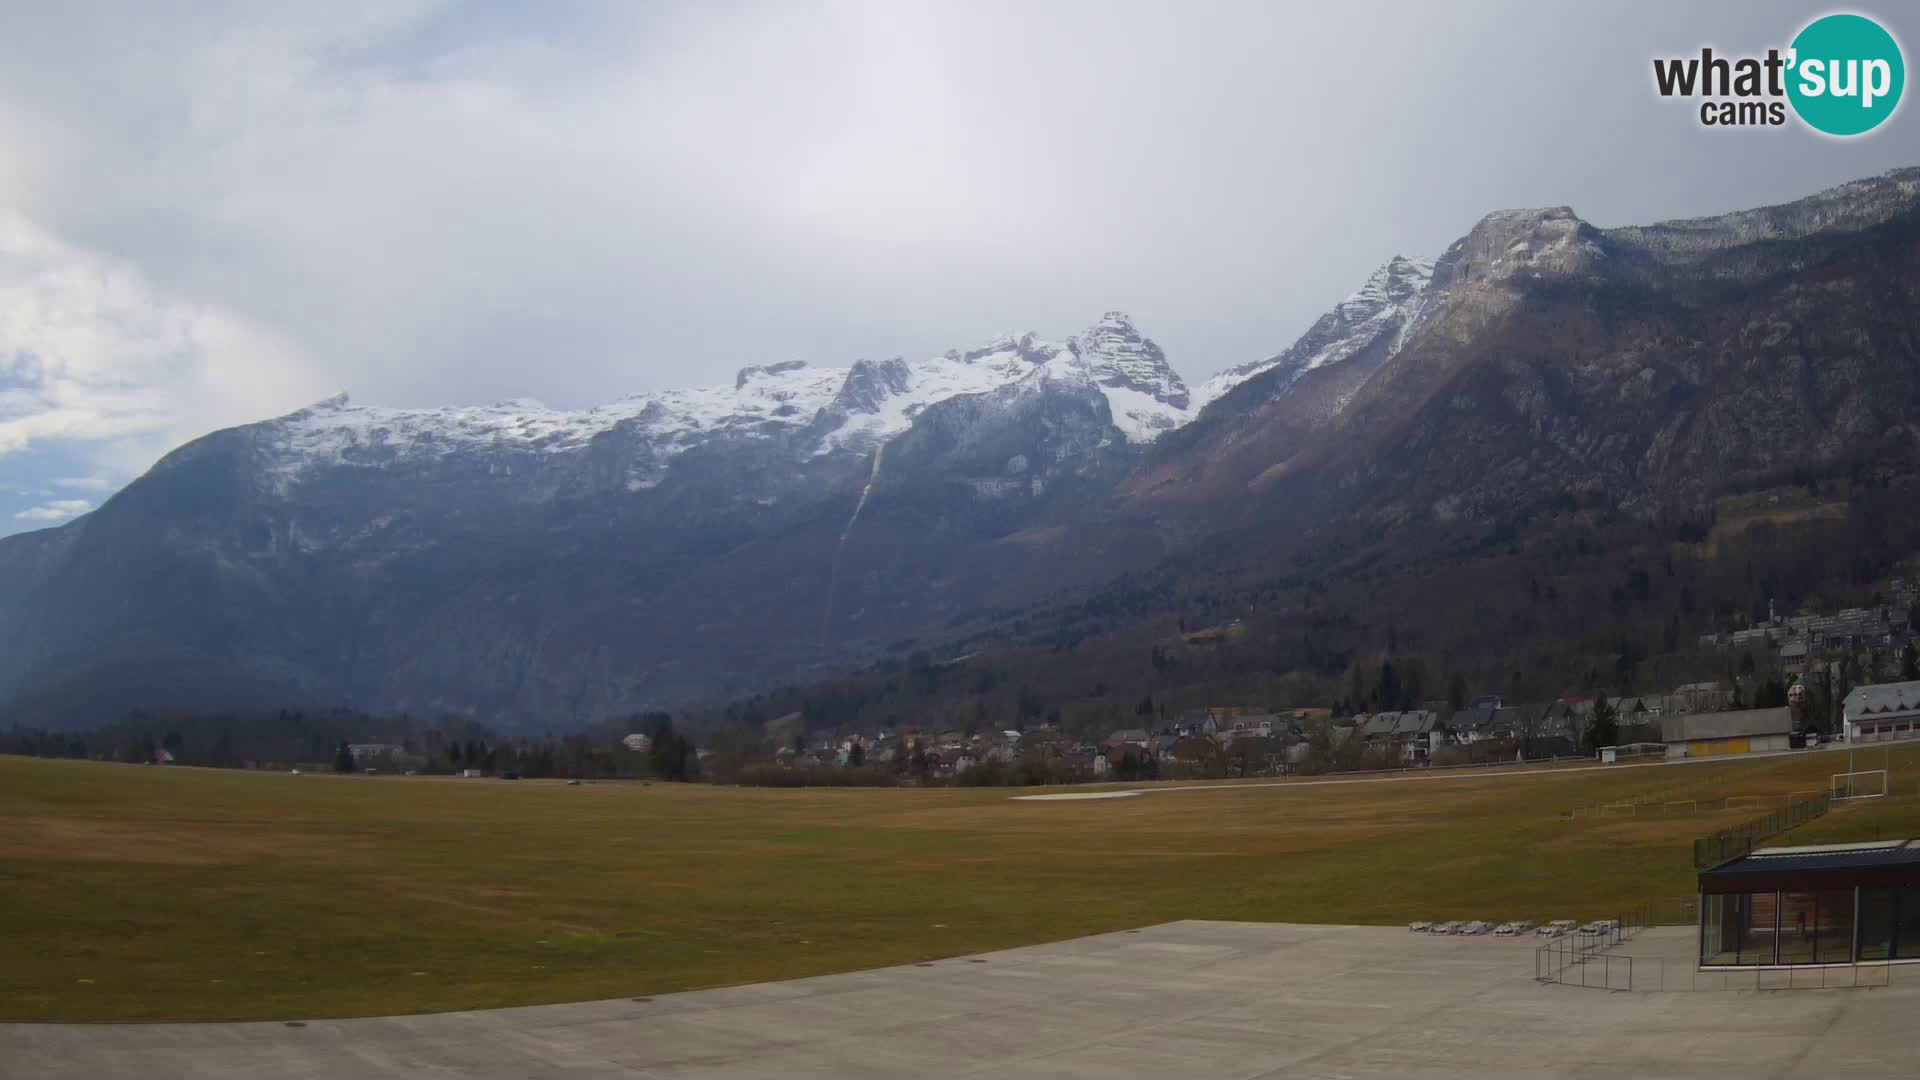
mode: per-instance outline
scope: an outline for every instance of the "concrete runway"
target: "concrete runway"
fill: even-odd
[[[1880,989],[1615,993],[1532,981],[1532,939],[1434,938],[1396,928],[1181,922],[1141,930],[919,965],[631,1000],[448,1014],[286,1024],[0,1025],[0,1077],[641,1077],[1153,1076],[1258,1077],[1755,1077],[1913,1076],[1920,1064],[1912,1023],[1920,1010],[1920,974]],[[1692,929],[1652,930],[1615,951],[1682,958],[1691,953]]]

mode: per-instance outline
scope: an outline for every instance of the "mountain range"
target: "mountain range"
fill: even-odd
[[[1384,544],[1406,565],[1433,568],[1496,532],[1509,540],[1576,510],[1659,530],[1712,519],[1718,500],[1802,473],[1871,467],[1907,475],[1920,459],[1920,168],[1843,185],[1787,205],[1639,227],[1598,229],[1565,207],[1491,213],[1435,259],[1394,257],[1286,349],[1188,387],[1154,342],[1116,312],[1062,342],[1022,334],[916,361],[892,358],[827,370],[789,361],[741,369],[730,384],[638,396],[577,413],[526,402],[406,411],[331,399],[283,417],[213,433],[177,449],[95,511],[61,527],[0,539],[0,717],[59,728],[109,718],[129,708],[350,704],[374,711],[456,712],[511,728],[560,729],[652,706],[716,700],[920,650],[948,653],[1017,639],[1129,581],[1176,593],[1230,567],[1313,593],[1357,545]]]

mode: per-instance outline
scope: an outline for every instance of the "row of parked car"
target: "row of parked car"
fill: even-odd
[[[1541,937],[1557,937],[1568,934],[1601,935],[1612,933],[1619,928],[1619,920],[1607,919],[1581,924],[1575,920],[1561,919],[1538,925],[1532,921],[1524,920],[1495,924],[1482,920],[1452,921],[1439,922],[1417,921],[1409,924],[1409,930],[1416,933],[1469,936],[1487,934],[1511,937],[1532,932]]]

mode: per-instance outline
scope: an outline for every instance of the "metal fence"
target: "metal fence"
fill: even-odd
[[[1590,934],[1575,933],[1554,938],[1534,949],[1534,977],[1536,982],[1614,991],[1653,993],[1867,988],[1890,986],[1897,964],[1880,961],[1819,965],[1772,966],[1730,969],[1700,968],[1696,959],[1671,956],[1672,944],[1656,945],[1648,956],[1609,951],[1634,940],[1641,931],[1654,926],[1691,925],[1695,905],[1691,897],[1656,898],[1630,907],[1603,932]],[[1686,947],[1696,947],[1690,934]]]
[[[1603,930],[1593,933],[1579,931],[1554,937],[1535,949],[1535,978],[1538,982],[1617,990],[1632,990],[1632,958],[1604,951],[1625,942],[1632,933],[1631,925],[1626,918],[1618,918]]]
[[[1693,845],[1693,861],[1695,869],[1708,869],[1747,855],[1768,838],[1792,829],[1823,816],[1830,807],[1830,796],[1824,792],[1790,800],[1788,804],[1767,814],[1696,839]]]

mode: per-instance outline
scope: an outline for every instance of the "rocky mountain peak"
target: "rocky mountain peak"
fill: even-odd
[[[1277,372],[1273,392],[1283,393],[1305,373],[1343,362],[1378,342],[1383,344],[1387,356],[1395,352],[1430,299],[1435,269],[1434,260],[1396,255],[1372,273],[1362,287],[1335,305],[1285,352],[1224,371],[1200,385],[1196,403],[1203,406],[1240,384],[1270,371]]]
[[[1102,389],[1112,410],[1114,422],[1131,442],[1146,442],[1190,419],[1191,396],[1188,387],[1167,361],[1161,347],[1138,331],[1125,313],[1111,310],[1090,328],[1067,342],[1072,377],[1082,378]]]
[[[846,377],[831,406],[849,413],[878,413],[888,397],[907,392],[912,384],[912,370],[902,357],[895,357],[879,362],[864,359],[856,361],[848,371]]]
[[[1188,393],[1185,384],[1168,363],[1163,352],[1157,344],[1140,333],[1125,313],[1114,311],[1107,313],[1089,329],[1069,340],[1067,347],[1085,366],[1093,381],[1107,387],[1131,389],[1182,408],[1186,406]]]
[[[1436,269],[1445,286],[1505,280],[1524,275],[1571,274],[1593,269],[1606,255],[1600,231],[1577,216],[1569,206],[1506,210],[1488,214],[1437,261]]]
[[[1434,265],[1431,259],[1414,259],[1396,254],[1391,260],[1375,271],[1361,288],[1337,305],[1335,313],[1350,326],[1357,326],[1376,316],[1387,307],[1404,303],[1425,290],[1432,276]]]

